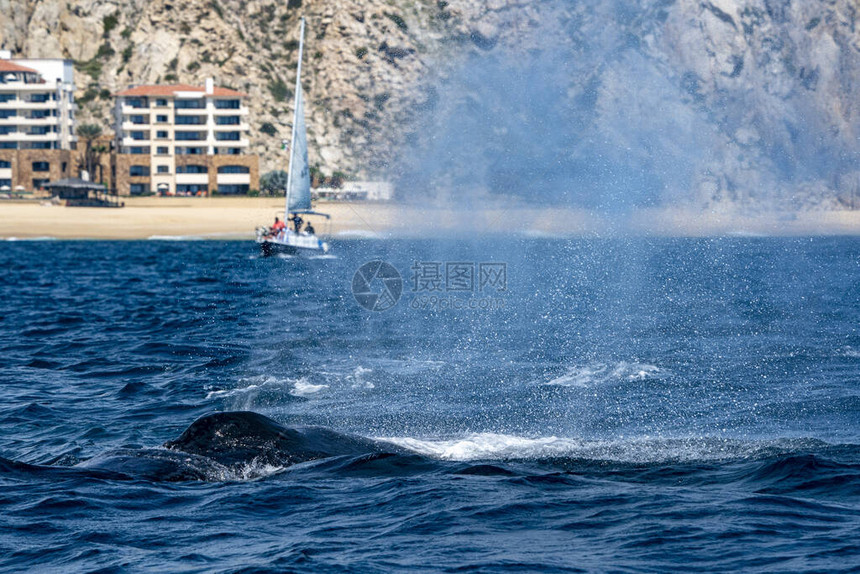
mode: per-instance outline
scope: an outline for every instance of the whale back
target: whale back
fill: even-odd
[[[285,466],[334,456],[368,454],[381,452],[378,444],[371,440],[340,433],[321,427],[286,427],[263,415],[254,412],[239,411],[210,414],[197,419],[176,439],[163,443],[165,448],[207,458],[227,467],[254,462],[268,465]]]

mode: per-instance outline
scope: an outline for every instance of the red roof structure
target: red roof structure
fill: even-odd
[[[136,86],[119,92],[113,95],[120,97],[131,96],[147,96],[151,97],[164,96],[174,96],[176,92],[199,92],[205,95],[205,88],[203,87],[184,84],[175,84],[173,85],[146,85]],[[218,87],[214,87],[212,96],[219,97],[246,97],[246,94],[231,89]]]
[[[0,59],[0,73],[5,72],[22,72],[26,73],[39,74],[39,72],[33,69],[18,65],[9,60],[4,60]]]

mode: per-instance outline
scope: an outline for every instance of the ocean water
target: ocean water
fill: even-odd
[[[5,242],[0,250],[0,571],[261,572],[535,572],[626,571],[850,572],[860,568],[860,240],[851,238],[588,239],[494,238],[475,242],[335,240],[331,257],[260,259],[251,243],[233,241]],[[267,423],[231,424],[195,438],[195,448],[163,447],[203,415],[221,411],[254,411],[299,435],[295,443],[255,441]],[[390,294],[369,312],[353,296],[355,273],[365,262],[387,261],[403,281],[372,281],[370,291]]]

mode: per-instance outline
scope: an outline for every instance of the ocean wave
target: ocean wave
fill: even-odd
[[[336,234],[337,237],[343,239],[383,239],[387,236],[374,231],[357,229],[349,229],[347,230],[342,230]]]
[[[625,381],[637,381],[654,378],[658,378],[669,374],[666,370],[651,364],[621,361],[613,365],[602,363],[596,363],[571,367],[563,374],[543,383],[544,385],[570,387],[587,387],[594,384]]]
[[[366,376],[373,372],[373,370],[359,365],[354,370],[351,375],[347,375],[346,380],[351,382],[353,388],[364,388],[371,389],[375,388],[374,383],[366,379]]]
[[[13,236],[11,237],[2,238],[3,241],[14,242],[37,241],[56,241],[60,240],[60,238],[52,236],[21,237],[15,237]]]
[[[820,448],[828,444],[816,439],[785,439],[749,441],[711,437],[697,438],[642,438],[611,440],[590,440],[552,436],[546,437],[528,437],[491,433],[474,433],[459,438],[437,439],[423,439],[408,437],[378,437],[377,439],[431,458],[461,462],[480,461],[555,459],[571,459],[643,464],[674,462],[714,462],[738,459],[758,458]]]
[[[315,384],[311,383],[304,377],[300,378],[300,379],[293,381],[293,387],[289,394],[300,397],[305,397],[313,395],[330,387],[326,384]]]
[[[206,233],[194,235],[164,235],[156,234],[145,238],[150,241],[199,241],[223,239],[228,239],[245,240],[250,238],[249,233],[225,232],[223,233]]]

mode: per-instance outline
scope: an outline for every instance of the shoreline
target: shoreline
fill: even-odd
[[[740,215],[736,209],[700,211],[676,208],[652,208],[636,210],[620,215],[600,214],[581,209],[489,206],[468,212],[439,207],[367,202],[318,202],[316,209],[331,216],[330,227],[322,217],[309,216],[320,235],[337,238],[465,238],[484,235],[511,235],[523,237],[595,237],[631,235],[681,237],[754,236],[797,236],[860,235],[860,211],[819,211],[762,213],[755,215]],[[56,239],[129,240],[152,239],[224,239],[247,240],[253,238],[255,227],[270,225],[276,213],[283,210],[283,200],[278,198],[124,198],[125,208],[100,208],[68,207],[28,202],[0,203],[0,240]]]

